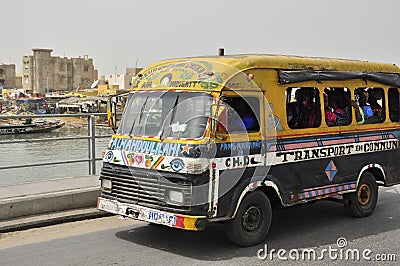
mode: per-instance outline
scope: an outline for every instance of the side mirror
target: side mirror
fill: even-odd
[[[225,134],[227,134],[228,125],[227,112],[227,107],[222,103],[218,103],[220,104],[215,104],[211,105],[211,115],[212,113],[211,122],[211,134],[217,139],[225,140],[226,138]]]
[[[116,96],[114,96],[110,98],[110,99],[107,103],[107,115],[108,125],[116,134],[117,127],[118,129],[117,122],[117,109],[118,97]]]

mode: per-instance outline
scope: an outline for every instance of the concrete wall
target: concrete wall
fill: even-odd
[[[78,58],[56,57],[51,56],[52,49],[33,49],[33,56],[23,56],[23,88],[29,92],[44,94],[48,92],[59,91],[69,91],[74,90],[81,86],[84,89],[89,89],[94,80],[93,77],[94,73],[93,59],[89,59],[87,55]]]
[[[100,189],[89,188],[78,191],[64,191],[55,193],[51,193],[34,196],[29,196],[18,199],[13,199],[0,201],[0,220],[6,220],[25,216],[41,214],[88,207],[96,207],[97,199],[100,194]]]
[[[93,59],[88,58],[87,54],[83,57],[75,58],[70,59],[72,60],[73,72],[73,88],[83,87],[81,88],[84,89],[90,89],[90,87],[94,80],[93,77],[93,72],[94,68],[93,63]]]
[[[15,78],[15,89],[22,89],[22,76],[17,74]]]
[[[16,73],[15,68],[15,64],[0,64],[0,87],[11,89],[11,88],[15,88],[15,79]]]
[[[30,93],[33,92],[33,86],[34,88],[33,79],[33,56],[23,56],[22,73],[22,88],[26,91]]]

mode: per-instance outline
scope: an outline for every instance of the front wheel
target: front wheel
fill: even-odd
[[[344,195],[345,203],[344,205],[347,212],[351,215],[355,217],[366,217],[372,214],[376,206],[378,197],[378,187],[375,179],[373,175],[369,172],[364,172],[361,177],[357,188],[356,192],[351,193]]]
[[[230,241],[239,246],[252,246],[258,244],[264,240],[269,230],[272,218],[272,211],[270,202],[267,196],[261,191],[258,190],[245,196],[240,205],[235,217],[226,224],[226,234]]]

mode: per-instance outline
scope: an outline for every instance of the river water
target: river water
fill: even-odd
[[[88,139],[79,139],[77,140],[68,140],[45,142],[37,142],[31,143],[29,142],[0,144],[0,166],[11,166],[68,160],[73,160],[88,159]],[[34,181],[54,179],[69,177],[83,176],[89,174],[89,162],[77,163],[23,168],[0,170],[0,186]],[[10,135],[0,135],[0,141],[22,140],[78,136],[88,136],[87,126],[78,127],[65,126],[57,130],[51,132],[30,134]],[[101,157],[101,154],[106,148],[110,138],[101,138],[96,140],[96,158]],[[96,135],[111,135],[112,131],[108,128],[96,128]],[[99,173],[102,164],[99,160],[96,165],[96,172]]]

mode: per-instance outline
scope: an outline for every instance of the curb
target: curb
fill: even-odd
[[[113,214],[100,211],[94,208],[86,208],[84,209],[72,210],[61,212],[39,215],[26,217],[0,222],[0,233],[5,233],[25,230],[34,228],[38,228],[53,225],[70,222],[80,221],[84,220],[93,219],[110,216],[114,215]]]
[[[90,207],[94,208],[97,204],[97,199],[100,194],[100,190],[97,186],[92,188],[78,189],[65,191],[41,194],[23,197],[11,198],[0,200],[0,223],[5,220],[15,219],[15,218],[34,215],[38,215],[46,213],[58,212],[67,210],[71,210]]]

